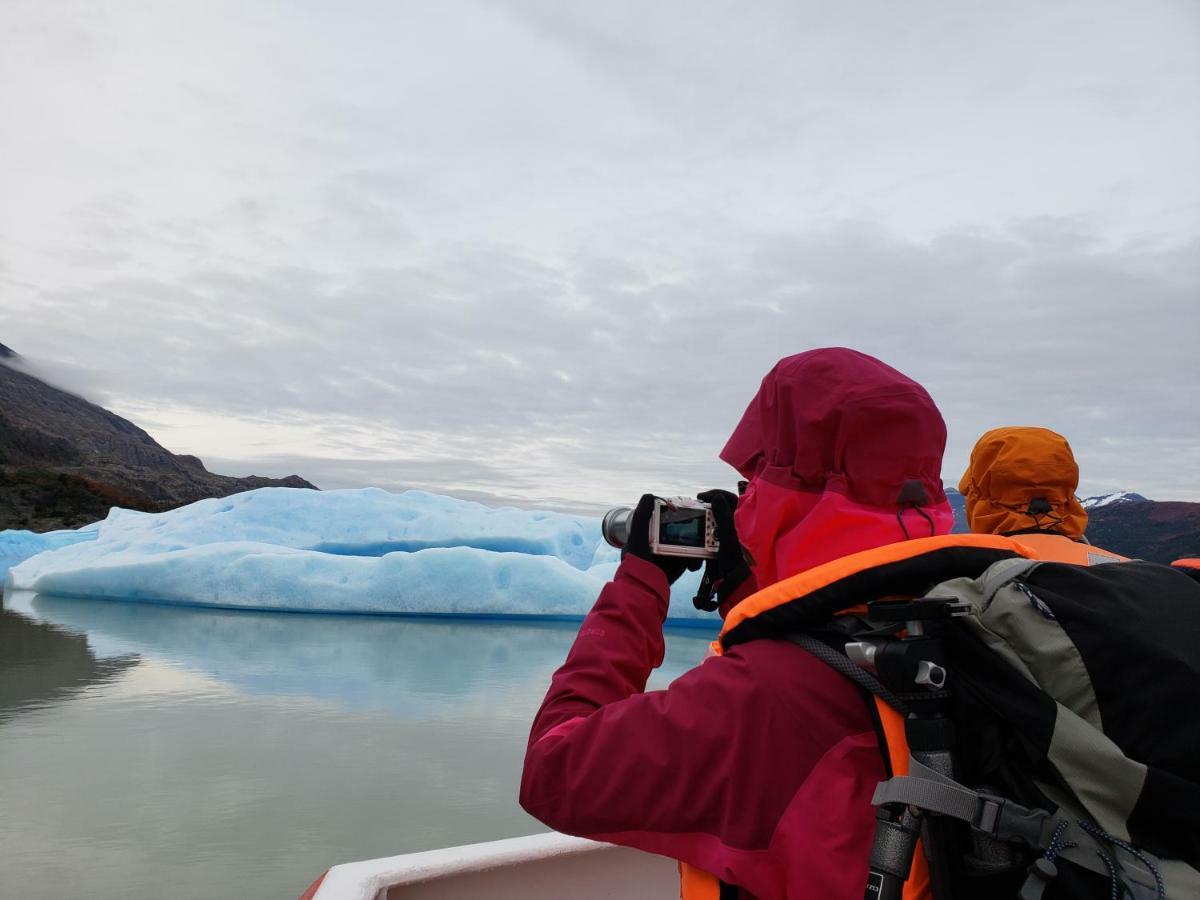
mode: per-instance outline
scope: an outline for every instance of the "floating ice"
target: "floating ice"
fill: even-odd
[[[395,494],[376,488],[332,491],[264,488],[222,498],[206,499],[160,515],[114,508],[100,527],[103,542],[149,551],[168,551],[212,543],[251,542],[351,556],[380,556],[393,551],[412,551],[435,547],[471,547],[495,551],[554,556],[581,570],[589,566],[601,538],[595,520],[550,512],[488,507],[481,504],[418,491]]]
[[[167,513],[151,514],[114,509],[87,539],[33,556],[9,571],[7,586],[46,594],[260,610],[427,615],[577,617],[584,615],[617,565],[617,555],[600,540],[598,519],[508,508],[494,509],[472,502],[415,491],[393,494],[377,489],[320,492],[285,488],[265,488],[220,499],[204,500]],[[697,613],[691,602],[699,576],[691,573],[675,585],[669,618],[713,625],[715,618]]]
[[[100,523],[94,523],[79,530],[64,530],[39,533],[22,530],[12,530],[0,531],[0,575],[25,560],[43,552],[86,541],[95,540]]]

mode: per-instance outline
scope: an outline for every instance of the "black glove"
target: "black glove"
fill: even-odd
[[[710,611],[717,609],[720,603],[728,598],[750,575],[750,570],[745,560],[743,549],[736,532],[734,513],[738,500],[737,496],[727,491],[716,489],[697,494],[698,499],[711,505],[719,548],[717,557],[707,562],[700,590],[693,602],[698,609]],[[714,591],[719,600],[712,601]]]
[[[650,541],[650,525],[656,499],[654,494],[646,494],[641,497],[630,521],[628,542],[623,554],[628,553],[648,561],[663,571],[669,583],[673,583],[686,571],[697,571],[704,561],[698,558],[692,558],[656,555],[651,552]]]

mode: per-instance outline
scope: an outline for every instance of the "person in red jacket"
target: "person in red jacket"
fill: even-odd
[[[645,692],[647,676],[662,661],[670,582],[683,571],[679,561],[652,556],[647,540],[634,541],[639,527],[636,514],[629,547],[618,570],[588,615],[563,666],[557,671],[531,729],[519,798],[526,811],[560,831],[666,855],[722,880],[721,898],[862,898],[875,817],[870,797],[886,771],[868,702],[855,685],[789,641],[758,640],[734,647],[676,679],[666,690]],[[925,389],[907,377],[866,354],[835,347],[784,358],[769,372],[720,456],[749,481],[733,515],[737,535],[721,529],[721,546],[743,544],[753,574],[739,585],[731,574],[719,585],[723,614],[759,587],[854,552],[951,531],[952,517],[939,474],[946,436],[943,419]],[[645,497],[639,511],[644,529],[649,508]]]

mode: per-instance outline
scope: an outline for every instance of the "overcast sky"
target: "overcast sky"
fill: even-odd
[[[979,433],[998,424],[1042,424],[1067,434],[1083,466],[1083,495],[1130,488],[1157,499],[1200,499],[1200,12],[1195,2],[860,3],[564,2],[91,2],[4,0],[0,5],[0,339],[76,390],[142,425],[172,451],[200,454],[216,472],[303,475],[325,488],[377,484],[584,510],[634,498],[645,490],[690,493],[737,477],[715,457],[763,375],[781,355],[839,344],[872,353],[924,383],[941,407],[951,434],[943,477],[954,484]]]

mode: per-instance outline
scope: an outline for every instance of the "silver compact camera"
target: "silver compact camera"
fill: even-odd
[[[705,559],[716,558],[719,547],[711,504],[687,497],[656,498],[651,518],[649,540],[651,550],[654,555]],[[608,511],[603,518],[601,525],[602,536],[607,543],[616,548],[623,548],[628,544],[630,524],[635,510],[628,507],[619,507]]]

